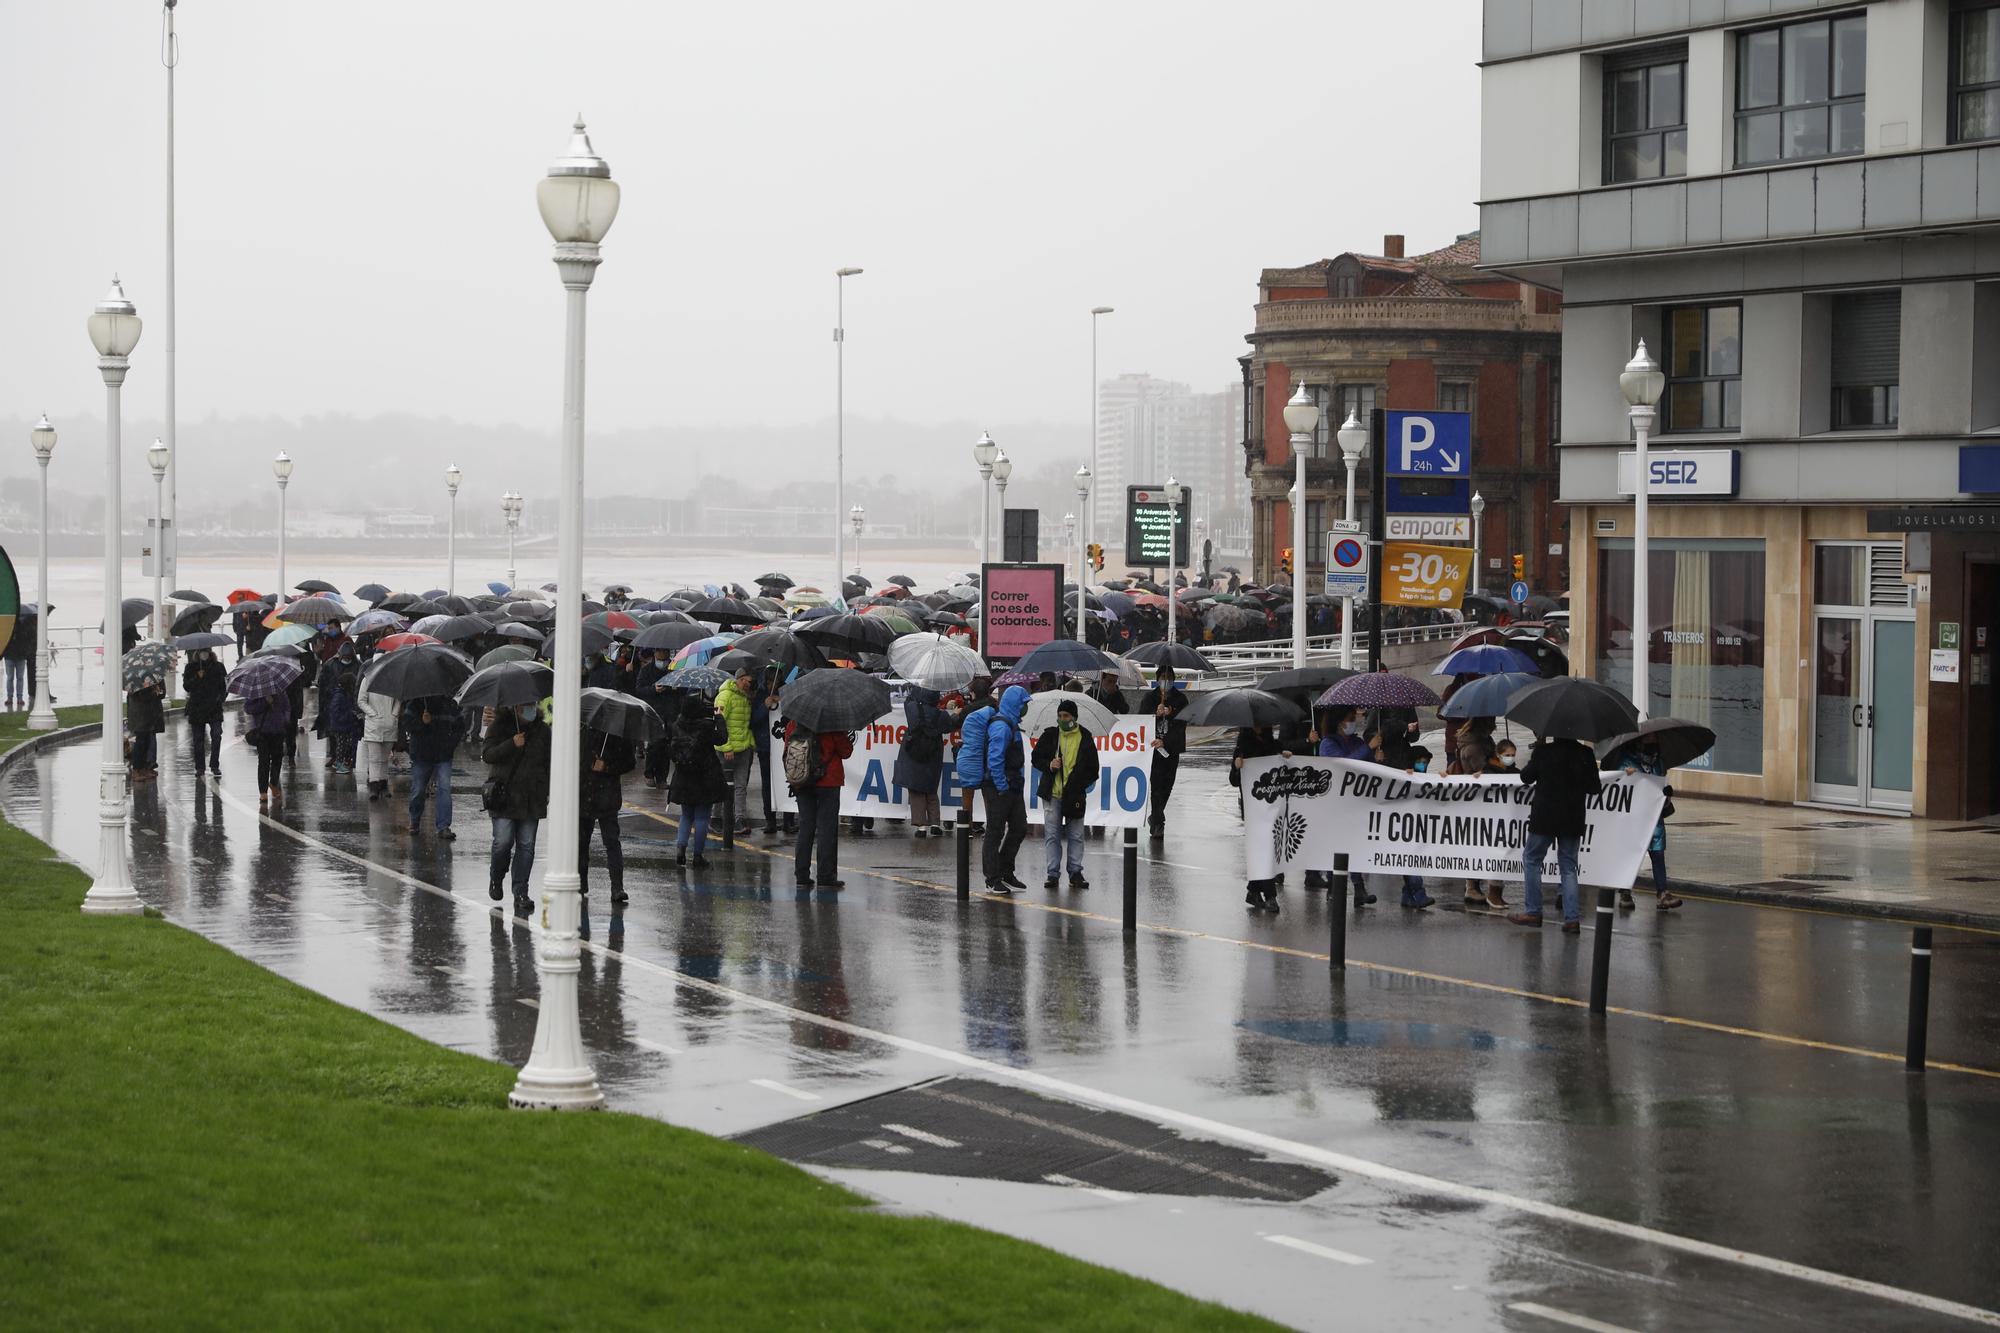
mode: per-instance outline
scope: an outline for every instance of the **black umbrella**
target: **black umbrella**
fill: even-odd
[[[756,671],[766,664],[764,659],[733,648],[708,659],[706,666],[732,676],[743,670]]]
[[[968,626],[967,620],[961,615],[944,611],[934,611],[923,617],[923,624],[939,628],[964,628]]]
[[[168,594],[169,600],[197,603],[207,603],[213,600],[202,593],[189,589],[178,589]]]
[[[1311,708],[1322,693],[1340,680],[1359,673],[1349,669],[1331,666],[1284,669],[1267,675],[1258,681],[1257,688],[1265,692],[1275,694],[1307,709]]]
[[[453,615],[424,632],[444,643],[457,642],[493,632],[494,626],[484,617],[474,614]]]
[[[741,600],[731,597],[709,597],[699,601],[689,608],[688,613],[693,619],[721,625],[733,624],[758,625],[766,623],[764,614]]]
[[[1198,652],[1185,644],[1160,640],[1137,645],[1124,654],[1126,660],[1142,664],[1171,666],[1176,670],[1194,670],[1209,672],[1214,670],[1212,664]]]
[[[338,595],[340,590],[333,585],[322,580],[310,579],[295,584],[294,587],[301,592],[312,593],[321,592]]]
[[[506,644],[489,651],[480,657],[475,665],[478,670],[504,662],[534,660],[534,650],[522,644]]]
[[[1033,648],[1016,662],[1011,669],[1018,672],[1038,673],[1046,671],[1057,672],[1097,673],[1117,669],[1117,659],[1072,637],[1050,641]]]
[[[441,644],[418,644],[376,657],[362,674],[362,689],[397,699],[424,698],[454,694],[474,673],[474,664],[464,653]]]
[[[1528,687],[1511,698],[1505,716],[1539,736],[1570,738],[1593,742],[1636,731],[1639,725],[1638,709],[1622,694],[1590,678],[1564,677]]]
[[[502,612],[507,619],[514,621],[537,623],[552,621],[555,615],[555,608],[550,604],[533,601],[516,601],[508,603],[502,608]]]
[[[804,669],[815,669],[826,665],[823,655],[808,641],[800,638],[787,627],[773,626],[746,633],[732,645],[730,651],[746,654],[762,662]]]
[[[1201,692],[1179,717],[1189,726],[1234,727],[1267,727],[1293,724],[1305,717],[1305,709],[1278,695],[1247,687]]]
[[[372,604],[378,605],[385,599],[390,596],[390,589],[379,583],[370,583],[359,586],[354,592],[354,596],[368,601]]]
[[[472,601],[463,595],[446,594],[435,599],[436,603],[448,613],[455,616],[474,614],[476,609]]]
[[[174,617],[169,628],[169,634],[176,636],[190,635],[208,631],[224,612],[224,607],[211,603],[204,603],[188,607]]]
[[[1569,671],[1569,662],[1566,654],[1556,645],[1540,635],[1511,635],[1504,640],[1504,646],[1517,650],[1533,659],[1538,673],[1547,678],[1566,677]]]
[[[1594,748],[1600,761],[1607,766],[1614,764],[1624,749],[1643,738],[1655,740],[1666,768],[1678,767],[1692,762],[1713,748],[1716,738],[1714,731],[1705,725],[1669,717],[1647,720],[1632,731],[1618,734],[1597,742]]]
[[[655,710],[648,704],[626,693],[599,687],[586,687],[580,693],[579,717],[586,728],[640,744],[665,737],[666,729]]]
[[[392,592],[375,603],[375,608],[402,613],[409,607],[418,603],[419,599],[415,594],[407,592]]]
[[[809,637],[817,648],[823,641],[852,652],[882,654],[898,635],[894,626],[884,617],[847,614],[834,614],[801,623],[795,632],[802,637]]]
[[[536,627],[516,622],[505,622],[493,628],[492,633],[496,636],[524,643],[542,643],[547,637],[546,633]]]
[[[890,692],[883,682],[858,670],[832,669],[809,672],[780,690],[779,705],[784,717],[813,732],[845,732],[864,727],[888,713],[893,706]]]
[[[706,627],[683,621],[650,625],[640,630],[631,641],[635,648],[651,651],[676,652],[690,644],[711,637],[711,631]]]
[[[154,609],[151,600],[143,598],[125,598],[121,603],[121,626],[130,627],[149,617]]]
[[[664,624],[694,625],[695,621],[679,608],[663,607],[636,613],[635,617],[644,628]]]
[[[235,642],[230,636],[209,632],[198,632],[175,637],[170,644],[177,651],[185,651],[214,648],[227,646]]]
[[[917,586],[915,580],[908,575],[898,574],[888,577],[887,583],[899,585],[903,587],[912,589]]]
[[[770,572],[759,576],[754,580],[760,587],[786,589],[796,586],[795,581],[787,575],[779,572]]]
[[[352,615],[339,603],[328,598],[308,596],[293,602],[280,610],[277,614],[278,619],[287,623],[320,626],[333,622],[353,619]]]
[[[434,601],[419,598],[403,606],[385,606],[385,609],[393,609],[413,622],[428,616],[449,616],[453,614],[449,609]]]
[[[456,700],[463,705],[506,707],[538,702],[553,691],[553,671],[544,664],[536,662],[509,661],[474,671],[458,690]]]

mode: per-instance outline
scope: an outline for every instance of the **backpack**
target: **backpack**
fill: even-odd
[[[962,726],[955,771],[956,781],[960,787],[977,788],[983,783],[986,773],[987,732],[990,723],[996,714],[996,709],[989,704],[974,711],[965,718]]]
[[[788,785],[795,789],[814,787],[826,773],[825,759],[817,735],[798,727],[784,743],[783,758],[783,772]]]

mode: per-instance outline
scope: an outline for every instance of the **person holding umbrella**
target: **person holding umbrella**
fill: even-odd
[[[209,775],[218,778],[226,678],[224,668],[208,649],[194,649],[189,654],[189,661],[183,671],[182,686],[185,699],[184,715],[190,731],[193,769],[197,778],[202,777],[205,767]]]
[[[1042,806],[1046,859],[1045,890],[1058,888],[1066,841],[1069,882],[1072,891],[1090,887],[1083,873],[1082,852],[1087,794],[1098,779],[1101,767],[1093,734],[1080,724],[1078,705],[1073,698],[1063,698],[1056,706],[1057,722],[1037,737],[1030,763],[1038,774],[1037,797]],[[933,792],[932,809],[937,802]]]
[[[1155,719],[1149,780],[1150,802],[1150,831],[1153,839],[1163,839],[1166,809],[1176,780],[1180,758],[1186,748],[1186,724],[1179,719],[1187,703],[1186,693],[1177,687],[1174,667],[1163,665],[1157,669],[1155,687],[1144,696],[1138,710],[1142,714],[1150,713]]]
[[[675,841],[677,865],[686,865],[692,841],[694,866],[706,867],[705,848],[712,812],[727,798],[727,781],[719,748],[727,739],[727,722],[715,713],[706,696],[692,692],[679,705],[671,741],[671,776],[668,799],[679,806],[680,816]]]
[[[128,761],[133,781],[149,780],[157,776],[157,737],[164,729],[164,695],[157,677],[149,673],[142,676],[127,693],[127,727],[130,738]]]
[[[675,731],[682,695],[668,686],[672,654],[671,649],[653,649],[651,660],[642,666],[636,679],[634,693],[653,708],[669,740],[650,744],[646,749],[645,778],[650,786],[659,787],[667,783],[670,773],[671,738]]]
[[[451,783],[454,756],[464,730],[463,716],[457,704],[447,695],[408,699],[402,706],[400,723],[410,761],[409,830],[413,836],[421,833],[425,805],[433,787],[436,793],[434,821],[439,840],[454,841]]]
[[[486,807],[492,819],[492,848],[489,869],[489,898],[499,902],[511,862],[515,915],[528,916],[533,906],[528,890],[540,821],[547,816],[553,736],[538,701],[498,706],[482,752],[490,771],[484,789]]]
[[[359,742],[365,730],[357,681],[356,651],[352,642],[343,640],[329,669],[331,680],[324,688],[325,703],[322,712],[333,771],[338,775],[352,775]]]
[[[957,729],[963,713],[946,709],[937,690],[913,685],[905,696],[906,731],[893,772],[893,781],[909,794],[913,835],[918,838],[946,836],[941,821],[940,794],[945,740]]]
[[[1290,760],[1291,752],[1283,748],[1278,727],[1245,726],[1238,729],[1232,756],[1229,780],[1231,785],[1238,788],[1239,815],[1243,807],[1242,776],[1241,771],[1248,759],[1278,755]],[[1255,910],[1278,912],[1281,908],[1276,896],[1277,878],[1246,880],[1246,904]]]
[[[622,905],[629,901],[624,887],[622,841],[618,822],[624,776],[636,766],[634,746],[625,737],[586,726],[580,750],[578,874],[580,893],[587,896],[589,853],[593,830],[603,842],[613,904]]]
[[[837,853],[838,824],[844,777],[844,760],[853,755],[853,731],[870,724],[890,711],[892,703],[888,688],[881,680],[855,670],[823,669],[806,673],[780,691],[780,707],[787,720],[783,758],[784,776],[799,801],[799,831],[794,872],[799,890],[837,891],[845,886],[838,876]],[[818,878],[811,878],[815,851],[818,857]]]
[[[1524,896],[1523,911],[1509,915],[1508,920],[1521,926],[1542,926],[1542,861],[1553,843],[1558,855],[1564,934],[1580,934],[1578,862],[1579,843],[1586,824],[1585,802],[1603,790],[1595,758],[1587,746],[1566,737],[1545,737],[1534,746],[1527,764],[1518,772],[1521,782],[1534,785],[1530,809],[1529,832],[1523,854]]]
[[[1663,776],[1671,769],[1691,762],[1712,749],[1716,736],[1711,728],[1674,718],[1658,718],[1639,724],[1636,730],[1617,735],[1599,743],[1597,749],[1608,765],[1615,762],[1622,771]],[[1665,787],[1666,798],[1648,848],[1659,910],[1670,910],[1682,906],[1684,901],[1667,890],[1664,820],[1672,814],[1672,787]],[[1620,908],[1631,908],[1636,905],[1629,889],[1620,891]]]
[[[733,811],[737,822],[733,827],[725,823],[722,841],[751,832],[746,810],[747,785],[756,750],[752,724],[753,707],[752,696],[755,686],[755,669],[744,665],[724,684],[715,697],[715,710],[725,724],[726,738],[716,747],[727,777],[728,792],[720,812],[727,821]]]

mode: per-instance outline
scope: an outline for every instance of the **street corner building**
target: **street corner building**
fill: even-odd
[[[1884,0],[1863,4],[1485,0],[1482,81],[1481,269],[1562,293],[1564,383],[1557,453],[1561,502],[1568,507],[1574,662],[1603,681],[1628,689],[1640,644],[1649,711],[1711,725],[1719,740],[1701,768],[1676,775],[1682,790],[1959,820],[2000,812],[1992,658],[2000,632],[2000,0]],[[1667,378],[1647,452],[1649,625],[1633,630],[1635,447],[1618,376],[1641,338]]]
[[[1472,447],[1470,483],[1486,500],[1475,586],[1494,586],[1519,554],[1532,587],[1561,591],[1564,579],[1562,518],[1555,505],[1556,471],[1551,450],[1561,391],[1561,298],[1519,277],[1481,269],[1481,237],[1475,232],[1429,252],[1406,258],[1404,236],[1385,236],[1381,255],[1347,253],[1297,268],[1268,268],[1261,273],[1249,353],[1241,357],[1243,470],[1251,480],[1253,560],[1258,581],[1278,580],[1283,550],[1292,545],[1291,499],[1296,464],[1282,408],[1302,381],[1320,410],[1306,461],[1305,551],[1295,554],[1312,587],[1324,577],[1328,528],[1345,510],[1346,470],[1335,436],[1351,412],[1366,426],[1374,409],[1462,412],[1470,416]],[[1367,467],[1356,478],[1357,516],[1372,512]],[[1459,543],[1473,537],[1461,510]]]

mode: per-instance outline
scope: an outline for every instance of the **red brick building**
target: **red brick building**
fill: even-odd
[[[1258,581],[1278,579],[1281,551],[1292,542],[1289,492],[1295,465],[1281,410],[1301,379],[1321,405],[1321,422],[1307,457],[1307,573],[1321,575],[1328,524],[1343,515],[1346,476],[1335,433],[1351,409],[1366,423],[1372,408],[1470,411],[1473,437],[1472,483],[1486,501],[1478,582],[1487,591],[1503,590],[1511,578],[1511,555],[1526,555],[1529,583],[1538,591],[1561,593],[1567,585],[1566,560],[1548,549],[1565,541],[1565,520],[1556,512],[1557,470],[1553,448],[1559,419],[1561,318],[1558,295],[1476,269],[1480,255],[1477,232],[1435,251],[1405,258],[1403,236],[1386,236],[1381,256],[1350,253],[1299,268],[1263,270],[1249,354],[1242,358],[1244,469],[1252,484],[1253,557]],[[1357,482],[1357,517],[1369,513],[1368,467],[1364,460]]]

